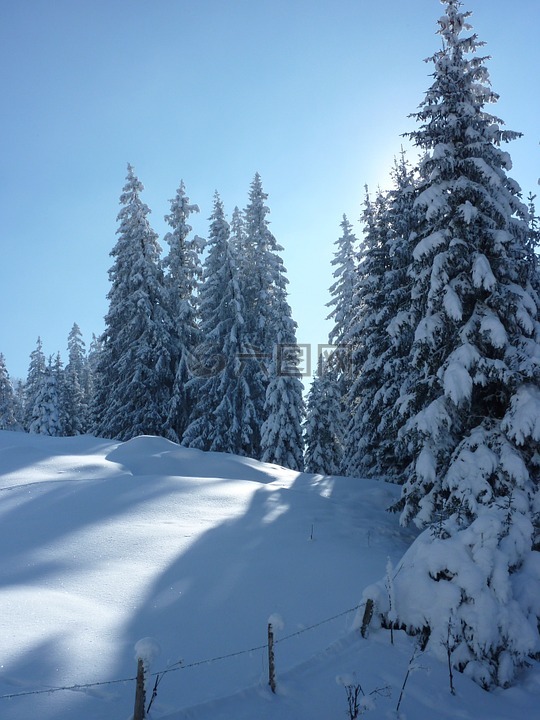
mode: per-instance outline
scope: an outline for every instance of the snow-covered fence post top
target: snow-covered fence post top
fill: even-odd
[[[149,636],[138,641],[135,645],[135,658],[137,661],[136,691],[133,720],[144,720],[146,713],[145,709],[146,703],[145,675],[148,671],[153,660],[160,652],[160,647],[157,641]]]

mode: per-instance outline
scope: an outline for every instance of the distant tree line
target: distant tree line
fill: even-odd
[[[56,436],[90,432],[99,436],[127,440],[141,434],[160,435],[194,448],[239,454],[301,470],[303,466],[303,432],[304,404],[295,326],[287,298],[287,276],[280,254],[282,249],[269,229],[267,197],[257,173],[250,188],[248,205],[242,213],[237,206],[229,224],[219,194],[215,194],[207,241],[193,235],[188,216],[200,210],[188,198],[182,181],[166,218],[171,230],[163,238],[169,249],[165,257],[148,219],[150,210],[141,198],[143,187],[130,165],[120,201],[118,239],[111,253],[109,304],[103,335],[94,339],[87,355],[78,325],[74,325],[68,339],[68,364],[64,368],[59,354],[46,360],[40,338],[31,357],[26,382],[12,388],[3,359],[0,355],[0,427]]]

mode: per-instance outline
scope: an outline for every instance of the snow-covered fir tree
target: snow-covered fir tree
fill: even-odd
[[[344,441],[344,469],[348,475],[372,474],[374,464],[373,449],[377,442],[377,431],[378,419],[374,417],[372,410],[373,398],[382,382],[377,363],[368,362],[382,353],[385,336],[386,303],[388,290],[384,283],[385,274],[390,265],[384,221],[385,199],[380,191],[374,203],[370,200],[367,188],[363,215],[364,233],[359,250],[358,277],[352,301],[352,310],[349,317],[349,328],[344,334],[344,343],[348,348],[352,381],[346,395],[345,402],[349,415]]]
[[[529,215],[528,220],[528,226],[529,230],[528,237],[528,241],[529,261],[534,268],[532,283],[536,291],[540,293],[540,262],[539,258],[540,246],[540,218],[537,214],[535,202],[537,196],[530,193],[527,198]]]
[[[62,436],[67,435],[68,419],[68,414],[71,406],[71,402],[66,383],[66,377],[64,365],[59,351],[57,352],[52,361],[52,367],[55,378],[56,385],[59,402],[59,429],[58,434]]]
[[[197,399],[192,419],[183,436],[183,444],[205,450],[218,451],[245,455],[251,450],[252,444],[250,434],[253,423],[254,408],[251,399],[246,374],[250,361],[250,355],[244,339],[244,305],[237,273],[236,261],[233,255],[229,241],[230,229],[225,217],[223,203],[216,191],[208,240],[208,253],[205,260],[199,303],[201,320],[200,329],[202,340],[198,347],[198,372],[189,384],[189,389]]]
[[[329,289],[331,299],[327,305],[332,308],[327,320],[333,320],[333,326],[329,333],[329,343],[336,346],[328,357],[328,361],[325,365],[325,373],[328,380],[330,375],[336,390],[339,394],[339,405],[342,415],[339,425],[344,432],[349,419],[350,411],[347,397],[352,381],[350,361],[352,345],[344,340],[352,328],[355,315],[355,298],[359,277],[357,269],[358,255],[358,242],[347,216],[343,215],[340,225],[342,232],[336,243],[336,250],[331,264],[336,267],[333,272],[334,282]],[[339,445],[343,448],[344,437],[340,437]]]
[[[42,340],[39,336],[36,343],[36,348],[30,353],[30,361],[24,391],[24,428],[28,431],[33,418],[33,410],[36,398],[40,390],[46,369],[46,359],[43,350]]]
[[[306,418],[304,424],[305,452],[304,459],[306,472],[327,475],[335,475],[340,473],[342,462],[342,449],[341,444],[343,436],[343,414],[341,408],[341,394],[336,378],[321,355],[319,359],[317,372],[307,396]]]
[[[421,127],[410,136],[427,153],[420,164],[421,182],[416,203],[422,214],[411,267],[412,295],[419,317],[412,353],[413,370],[404,405],[408,419],[402,433],[415,451],[416,460],[410,467],[402,499],[404,521],[415,518],[420,525],[430,522],[443,505],[458,506],[473,518],[480,497],[486,503],[495,496],[507,495],[524,480],[506,472],[500,464],[488,473],[481,471],[475,488],[451,479],[460,463],[459,445],[465,451],[473,432],[477,444],[480,435],[497,456],[510,441],[516,458],[521,458],[530,470],[535,453],[520,447],[514,419],[524,390],[534,404],[540,375],[538,363],[538,298],[530,284],[535,269],[528,263],[526,209],[520,200],[518,185],[506,175],[511,159],[498,145],[517,136],[500,128],[502,121],[485,112],[485,105],[498,99],[489,86],[485,59],[471,54],[481,45],[474,34],[461,37],[469,14],[460,12],[460,2],[446,0],[446,15],[440,20],[444,49],[434,56],[435,80],[416,116]]]
[[[87,431],[88,424],[88,401],[85,390],[86,359],[85,346],[79,326],[75,322],[68,336],[68,362],[64,371],[65,387],[65,400],[64,404],[66,415],[64,433],[69,436],[82,434]]]
[[[331,264],[336,267],[332,276],[336,279],[329,290],[331,298],[327,305],[333,308],[326,319],[333,320],[333,326],[329,333],[329,342],[339,346],[343,345],[353,321],[352,314],[354,306],[354,299],[358,278],[357,267],[357,249],[358,241],[355,235],[351,224],[344,214],[341,224],[342,233],[336,242],[336,250]]]
[[[105,319],[106,327],[102,337],[102,345],[97,368],[95,407],[97,411],[95,431],[98,435],[126,440],[141,434],[166,435],[168,431],[169,404],[174,377],[175,361],[174,325],[169,314],[157,235],[152,229],[147,218],[150,210],[140,197],[143,187],[129,164],[127,178],[120,200],[122,207],[118,216],[119,225],[117,242],[111,253],[115,260],[109,274],[112,286],[108,294],[109,309]]]
[[[270,268],[274,266],[282,249],[270,231],[267,217],[269,210],[265,203],[268,195],[263,191],[261,177],[257,172],[250,187],[248,204],[242,216],[235,212],[233,241],[239,261],[241,290],[245,301],[246,312],[245,321],[246,341],[254,357],[246,365],[250,387],[250,394],[254,405],[255,413],[251,430],[252,444],[250,456],[261,459],[260,431],[266,416],[264,410],[270,365],[274,351],[275,339],[270,328],[269,318],[272,314],[272,295],[273,275]]]
[[[236,206],[232,214],[230,226],[230,240],[231,250],[236,260],[239,271],[238,274],[242,285],[246,281],[244,263],[246,259],[244,254],[246,245],[244,216],[241,210]]]
[[[257,172],[250,188],[249,201],[244,214],[243,245],[244,249],[242,267],[245,284],[247,341],[250,347],[259,358],[257,362],[250,360],[247,364],[250,370],[248,380],[254,407],[253,455],[269,462],[275,462],[297,470],[303,467],[303,446],[302,425],[304,410],[296,336],[296,327],[287,298],[287,284],[286,271],[280,254],[283,249],[269,229],[267,195],[263,190],[261,178]],[[260,427],[260,446],[255,442]]]
[[[400,424],[399,407],[396,402],[401,393],[402,381],[409,371],[410,355],[417,319],[411,299],[411,288],[409,270],[416,238],[416,228],[418,220],[418,211],[415,205],[416,191],[415,170],[411,168],[402,150],[400,159],[396,160],[392,171],[393,187],[386,195],[384,214],[382,219],[385,235],[384,240],[388,255],[388,266],[384,274],[383,283],[387,297],[385,313],[381,317],[381,333],[377,333],[375,338],[368,340],[371,347],[368,365],[373,365],[379,372],[380,382],[373,399],[371,415],[377,421],[377,440],[372,449],[374,464],[380,476],[399,481],[403,470],[408,461],[406,448],[396,446],[397,431]],[[377,348],[377,338],[380,344]]]
[[[346,405],[353,410],[346,438],[346,469],[349,474],[394,478],[399,478],[405,463],[406,453],[403,447],[396,453],[396,437],[400,418],[396,411],[396,402],[399,396],[402,382],[409,369],[409,355],[415,327],[415,318],[412,308],[408,273],[416,230],[415,188],[414,173],[402,152],[400,159],[395,161],[392,173],[394,188],[384,195],[379,194],[374,205],[366,198],[364,217],[365,235],[360,258],[357,290],[352,302],[357,315],[351,316],[352,326],[348,335],[355,378],[346,399]]]
[[[62,369],[61,362],[58,355],[54,360],[51,355],[41,377],[40,384],[32,407],[29,433],[53,436],[62,436],[64,431],[62,399],[63,394],[62,379]]]
[[[188,425],[194,400],[186,390],[190,375],[189,367],[192,356],[200,340],[200,332],[197,322],[196,291],[202,272],[200,258],[202,247],[202,240],[196,236],[191,238],[192,227],[188,222],[190,215],[199,211],[197,204],[191,204],[185,190],[184,182],[182,180],[175,197],[171,202],[170,212],[165,218],[171,228],[164,238],[170,249],[164,260],[166,289],[170,315],[173,321],[177,346],[175,350],[175,374],[170,403],[168,418],[169,436],[176,441],[180,439]]]
[[[444,47],[433,56],[434,80],[415,116],[420,127],[409,135],[425,154],[419,165],[420,178],[416,203],[419,219],[410,268],[412,311],[418,319],[410,356],[410,370],[404,381],[398,403],[402,419],[400,437],[409,458],[400,504],[402,523],[413,521],[424,530],[396,571],[394,590],[399,621],[403,627],[430,630],[429,646],[437,653],[451,638],[450,662],[485,687],[509,684],[519,666],[540,650],[540,560],[534,548],[534,518],[539,509],[540,419],[540,326],[535,264],[529,261],[527,209],[521,201],[519,187],[507,174],[511,158],[499,145],[516,137],[516,133],[501,130],[502,121],[488,113],[485,106],[498,98],[490,87],[484,58],[474,54],[481,46],[457,0],[442,0],[446,10],[439,22]]]
[[[304,442],[302,429],[305,413],[300,365],[301,359],[295,332],[296,325],[290,316],[290,311],[283,288],[281,307],[277,297],[274,302],[277,313],[275,328],[275,347],[270,368],[270,377],[266,392],[264,410],[265,418],[261,430],[261,459],[265,462],[272,462],[294,470],[302,471],[304,466],[303,454]],[[280,294],[278,287],[276,295]]]
[[[17,430],[19,427],[16,415],[16,400],[14,391],[6,365],[4,356],[0,352],[0,430]]]
[[[87,428],[95,428],[99,414],[99,409],[97,405],[96,389],[97,369],[102,348],[102,339],[93,333],[86,357],[83,380],[84,394],[87,399],[87,408],[88,412],[87,421]]]

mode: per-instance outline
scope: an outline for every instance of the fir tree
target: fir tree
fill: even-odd
[[[335,475],[340,473],[342,462],[342,450],[341,443],[343,435],[341,404],[341,395],[334,376],[321,356],[319,360],[317,374],[307,395],[307,408],[304,426],[305,448],[305,472],[327,475]]]
[[[244,264],[245,258],[244,254],[246,246],[245,229],[244,217],[242,211],[236,206],[231,217],[230,232],[230,239],[231,251],[236,259],[239,272],[238,273],[242,286],[246,279],[245,267]]]
[[[160,258],[160,246],[147,218],[150,210],[140,197],[143,187],[129,164],[128,175],[120,200],[122,207],[118,216],[119,225],[117,242],[111,253],[114,263],[109,273],[112,286],[108,295],[109,309],[105,319],[106,326],[97,368],[96,409],[96,434],[126,440],[141,434],[166,435],[169,404],[174,377],[174,327],[169,313]]]
[[[540,218],[537,214],[535,205],[536,195],[529,193],[527,198],[529,215],[528,218],[528,245],[529,261],[532,277],[531,282],[537,293],[540,293],[540,263],[538,253],[540,249]]]
[[[191,422],[183,436],[183,444],[205,450],[219,451],[244,455],[251,449],[252,441],[250,436],[254,411],[250,396],[250,389],[246,380],[246,364],[250,359],[249,351],[244,340],[244,306],[237,275],[236,262],[229,243],[229,226],[225,218],[222,201],[216,191],[208,241],[208,252],[204,265],[203,281],[200,292],[201,335],[203,339],[199,347],[199,376],[190,380],[190,388],[198,399]]]
[[[29,433],[52,436],[61,436],[63,432],[62,389],[61,363],[58,356],[54,361],[51,355],[42,376],[39,387],[33,404],[29,429]]]
[[[415,185],[414,174],[402,152],[401,159],[395,162],[392,174],[395,187],[383,197],[380,193],[373,207],[367,198],[364,217],[366,237],[361,258],[357,296],[354,301],[358,310],[358,322],[353,338],[354,342],[355,381],[346,401],[355,410],[350,423],[347,446],[347,473],[398,479],[407,463],[406,448],[396,446],[397,431],[400,421],[398,401],[403,380],[409,369],[409,355],[413,338],[416,319],[412,308],[410,280],[408,274],[416,233]]]
[[[535,264],[531,263],[526,208],[521,201],[519,186],[507,176],[511,158],[499,146],[518,134],[500,129],[503,121],[487,113],[485,106],[498,98],[490,88],[484,58],[473,55],[482,45],[471,30],[459,0],[442,0],[446,10],[439,22],[444,47],[433,56],[434,81],[415,116],[420,127],[409,135],[425,153],[419,167],[420,180],[415,203],[419,216],[409,273],[411,281],[411,312],[417,320],[410,356],[410,367],[398,400],[401,416],[400,440],[409,461],[399,507],[403,524],[412,521],[425,530],[412,547],[404,566],[415,569],[414,587],[424,578],[426,598],[437,597],[428,604],[408,597],[409,581],[394,588],[401,623],[419,630],[418,619],[432,631],[430,646],[439,647],[442,629],[439,617],[453,618],[451,662],[485,687],[509,684],[517,668],[540,646],[538,609],[526,599],[540,592],[537,556],[533,548],[533,514],[537,508],[540,453],[540,326]],[[450,583],[456,592],[444,593]]]
[[[84,344],[79,326],[75,322],[68,336],[68,363],[65,369],[65,403],[66,421],[64,430],[66,435],[78,435],[86,432],[88,420],[88,400],[85,390],[85,368],[86,360]]]
[[[498,99],[489,87],[485,58],[470,55],[482,45],[474,34],[461,38],[469,13],[460,13],[457,0],[445,0],[447,12],[440,22],[444,48],[434,56],[434,82],[415,117],[421,127],[410,136],[426,153],[420,165],[421,180],[416,204],[421,214],[411,268],[413,302],[419,318],[412,350],[412,372],[406,391],[408,420],[402,433],[415,458],[409,469],[402,500],[404,522],[414,518],[419,525],[429,523],[442,506],[459,507],[472,518],[476,515],[478,503],[489,503],[493,497],[509,495],[518,483],[527,494],[534,474],[534,436],[528,450],[522,449],[514,418],[526,387],[533,403],[536,396],[540,375],[536,361],[538,346],[538,297],[531,284],[532,270],[528,261],[526,210],[519,198],[519,186],[507,176],[508,154],[499,148],[500,142],[515,139],[516,133],[500,130],[501,120],[486,113],[485,105]],[[456,479],[463,454],[490,447],[498,458],[495,469],[478,468],[478,482],[474,488]],[[527,482],[504,469],[501,454],[503,448],[525,463],[532,475]]]
[[[19,429],[16,414],[16,400],[14,391],[5,362],[4,356],[0,352],[0,430],[15,430]]]
[[[354,306],[354,298],[358,279],[357,270],[357,239],[353,232],[352,226],[344,214],[341,224],[342,234],[336,242],[337,247],[332,264],[335,268],[333,275],[335,281],[330,288],[331,299],[327,306],[334,306],[327,318],[334,321],[333,327],[329,333],[329,342],[339,346],[344,344],[345,338],[349,331],[353,321],[352,313]]]
[[[388,248],[386,244],[386,229],[384,223],[385,199],[380,192],[374,204],[370,201],[367,188],[363,214],[364,232],[359,254],[358,275],[350,318],[350,326],[344,337],[350,353],[352,382],[345,399],[350,414],[344,441],[344,470],[350,475],[371,474],[374,470],[373,450],[378,440],[377,432],[378,418],[373,415],[373,397],[383,381],[376,362],[370,362],[382,353],[385,340],[385,329],[387,294],[384,279],[390,264]]]
[[[169,437],[177,441],[181,438],[188,424],[194,399],[186,392],[190,374],[189,369],[190,361],[196,348],[200,341],[200,333],[197,323],[196,292],[201,275],[200,254],[202,250],[202,240],[196,236],[189,238],[192,228],[188,221],[190,214],[200,211],[198,206],[190,203],[182,180],[175,197],[171,202],[171,211],[165,218],[171,228],[164,238],[171,248],[163,264],[168,271],[165,277],[169,310],[174,326],[177,346],[175,350],[175,374],[168,415]]]
[[[24,430],[25,428],[24,418],[25,412],[25,386],[23,381],[17,378],[14,382],[12,379],[12,385],[14,394],[15,408],[15,416],[18,430]]]
[[[333,274],[335,280],[329,289],[331,300],[327,305],[333,309],[326,319],[335,321],[329,333],[329,343],[336,346],[329,356],[328,361],[325,365],[325,373],[327,377],[332,376],[332,381],[339,396],[339,406],[342,416],[338,426],[344,431],[350,418],[350,409],[347,397],[351,386],[352,378],[350,362],[352,350],[350,332],[352,328],[356,312],[355,299],[359,277],[357,268],[358,256],[358,241],[352,230],[352,226],[344,214],[341,224],[342,234],[336,242],[336,250],[332,263],[335,267]],[[342,436],[339,441],[342,448],[346,437]]]
[[[248,344],[259,357],[259,362],[250,361],[249,387],[254,409],[252,436],[255,440],[260,427],[260,447],[254,442],[252,455],[265,461],[279,463],[296,470],[303,467],[303,446],[302,425],[304,410],[296,336],[296,324],[292,318],[286,290],[288,282],[284,265],[280,253],[282,249],[269,229],[267,195],[263,190],[260,176],[257,172],[251,185],[248,205],[245,211],[243,272],[246,280],[245,291],[247,312],[246,327]]]
[[[88,411],[87,422],[87,428],[95,428],[97,424],[97,419],[99,416],[99,409],[97,406],[97,398],[96,389],[98,366],[103,344],[101,338],[92,333],[92,340],[90,344],[84,365],[83,383],[84,391],[84,395],[87,399],[87,407]]]
[[[24,428],[28,431],[32,422],[34,405],[46,371],[46,359],[43,350],[42,342],[40,337],[38,337],[35,350],[30,355],[30,362],[25,385],[24,398]]]
[[[263,190],[260,176],[257,172],[250,187],[249,200],[242,219],[239,213],[235,213],[235,230],[234,241],[240,265],[240,281],[246,309],[245,326],[245,333],[247,345],[252,357],[246,364],[247,379],[254,408],[251,430],[252,445],[249,456],[261,459],[261,428],[266,418],[265,411],[266,390],[268,385],[270,365],[274,352],[275,341],[269,320],[272,315],[272,288],[274,276],[270,268],[279,260],[278,254],[282,249],[270,231],[267,217],[269,210],[265,203],[267,195]]]
[[[305,411],[303,397],[303,386],[299,368],[300,360],[293,322],[287,314],[288,304],[284,304],[281,319],[282,327],[277,330],[274,356],[270,368],[270,378],[267,389],[264,408],[265,420],[261,429],[261,459],[265,462],[275,463],[294,470],[302,471],[304,466],[303,459],[304,443],[302,429]]]

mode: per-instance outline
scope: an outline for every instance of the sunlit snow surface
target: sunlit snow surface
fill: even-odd
[[[397,632],[394,647],[387,632],[375,632],[365,641],[353,630],[354,612],[282,641],[278,640],[358,605],[365,587],[384,576],[389,557],[395,566],[413,538],[410,532],[399,528],[397,518],[384,510],[397,497],[398,488],[373,481],[305,475],[251,460],[181,448],[161,438],[142,437],[123,444],[94,438],[51,438],[0,431],[0,696],[134,678],[137,652],[152,656],[151,673],[171,667],[160,683],[149,718],[233,720],[326,720],[348,716],[343,677],[361,684],[366,693],[386,687],[367,702],[366,717],[392,718],[414,643]],[[504,719],[539,716],[540,673],[536,665],[524,673],[517,688],[488,694],[459,674],[455,679],[457,697],[449,695],[447,668],[423,654],[410,677],[400,708],[405,717],[426,720],[437,718]],[[135,682],[128,682],[0,699],[1,720],[104,720],[127,720],[133,713]],[[267,689],[266,627],[270,617],[282,620],[276,626],[277,695]],[[261,648],[219,660],[213,659],[253,648]],[[154,678],[149,678],[149,702]]]

